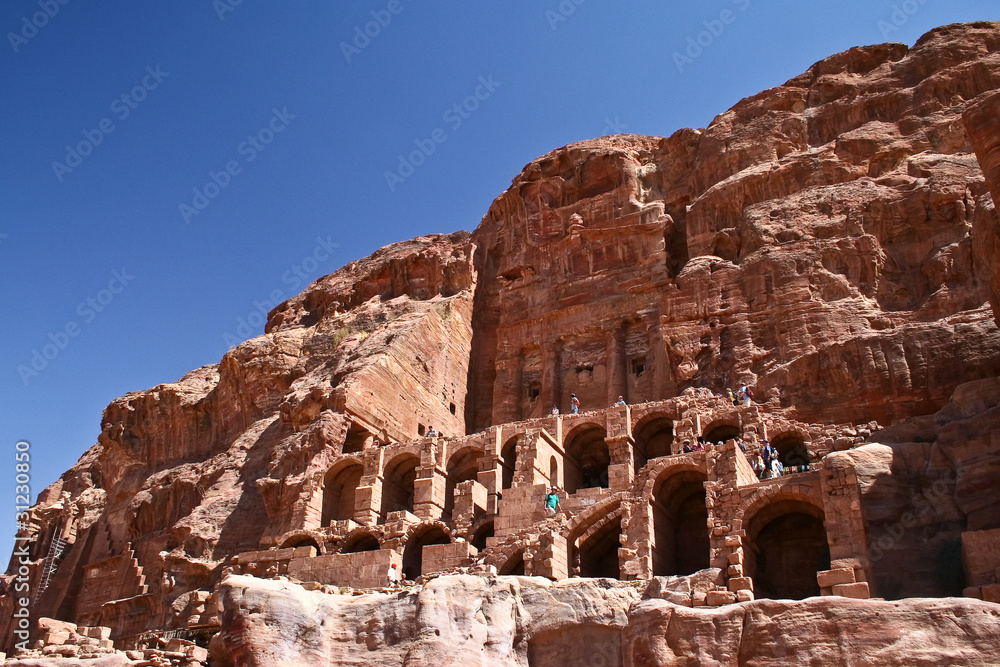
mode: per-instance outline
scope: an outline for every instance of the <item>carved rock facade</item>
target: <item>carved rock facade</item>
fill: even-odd
[[[634,603],[632,583],[551,584],[578,599],[617,596],[612,621],[559,629],[469,621],[469,656],[480,655],[492,664],[554,664],[545,646],[578,644],[592,629],[614,646],[612,665],[709,656],[677,637],[702,636],[702,621],[679,607],[724,607],[712,622],[736,628],[717,651],[746,651],[744,641],[768,643],[770,615],[786,613],[758,598],[830,598],[788,607],[833,618],[861,617],[884,609],[843,598],[953,596],[1000,600],[1000,333],[995,309],[1000,291],[995,197],[1000,193],[997,110],[1000,89],[1000,23],[945,26],[925,35],[911,50],[897,44],[860,47],[815,64],[806,74],[740,102],[705,129],[680,131],[667,138],[616,135],[561,148],[530,163],[490,207],[478,229],[394,244],[313,283],[307,290],[272,310],[264,333],[177,381],[116,399],[105,411],[99,441],[39,501],[30,516],[32,613],[110,630],[116,647],[134,650],[154,632],[220,634],[215,651],[238,664],[269,664],[270,625],[245,611],[236,592],[241,575],[305,581],[312,589],[379,588],[395,563],[408,579],[464,568],[543,576],[559,582],[573,575],[637,582],[693,573],[698,582],[660,603]],[[430,581],[416,606],[370,603],[384,624],[365,631],[364,642],[386,665],[399,658],[386,649],[434,624],[413,615],[438,613],[432,601],[459,596],[466,586],[502,617],[514,593],[499,589],[549,585],[452,579],[453,590]],[[759,480],[751,465],[768,438],[791,474]],[[431,663],[438,654],[434,639],[413,647],[407,664]],[[892,617],[903,625],[935,622],[933,605]],[[11,646],[12,595],[0,598],[0,633]],[[750,385],[756,397],[736,407],[725,389]],[[989,603],[946,602],[996,621]],[[253,596],[284,596],[285,584],[254,584]],[[545,492],[557,486],[559,512],[546,514]],[[630,627],[668,635],[644,644]],[[4,593],[11,592],[19,561],[2,578]],[[795,660],[813,660],[814,647],[794,647]],[[683,452],[684,441],[708,443],[703,451]],[[976,624],[970,651],[985,650]],[[582,413],[551,415],[581,401]],[[736,630],[760,618],[748,639]],[[343,605],[343,600],[312,601],[310,605]]]

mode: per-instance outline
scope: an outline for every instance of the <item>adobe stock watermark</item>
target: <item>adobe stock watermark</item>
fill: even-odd
[[[261,301],[254,300],[252,310],[244,317],[237,318],[235,335],[228,332],[223,333],[223,341],[231,348],[252,337],[255,330],[262,332],[269,312],[286,299],[284,288],[277,288],[268,293],[268,298]],[[311,252],[299,262],[291,266],[282,275],[281,280],[288,288],[293,296],[299,292],[301,286],[308,284],[320,265],[331,257],[340,244],[333,243],[329,235],[325,238],[317,237],[317,243]]]
[[[949,491],[955,480],[953,475],[949,474],[948,479],[939,479],[932,483],[929,488],[912,494],[909,505],[911,509],[903,512],[898,521],[886,527],[885,532],[869,546],[869,558],[872,563],[878,562],[896,547],[906,532],[916,526],[918,521],[916,514],[926,510],[940,507],[941,503],[949,498]]]
[[[672,58],[679,73],[683,73],[685,68],[691,65],[704,54],[705,50],[709,49],[725,31],[726,27],[735,23],[739,15],[731,9],[727,8],[721,11],[717,18],[703,21],[704,30],[700,31],[695,35],[687,37],[687,47],[682,51],[673,51]],[[752,0],[731,0],[731,4],[742,12],[749,8]]]
[[[38,34],[41,29],[48,25],[50,20],[58,14],[61,6],[67,5],[71,0],[39,0],[37,4],[41,10],[30,15],[22,16],[20,29],[17,33],[8,31],[7,38],[15,53],[19,53],[20,48],[25,45]]]
[[[16,638],[20,640],[14,647],[20,650],[27,650],[31,623],[29,606],[31,601],[30,592],[31,567],[32,562],[28,545],[34,539],[33,535],[21,535],[29,529],[28,512],[30,505],[30,445],[28,441],[20,440],[15,445],[14,459],[15,503],[14,507],[18,530],[18,534],[14,538],[16,543],[13,555],[17,565],[13,582],[13,593],[18,594],[13,598],[14,609],[11,627]]]
[[[74,146],[66,145],[66,155],[63,162],[52,161],[52,169],[58,181],[62,182],[65,175],[71,172],[82,164],[84,158],[90,155],[116,127],[111,118],[105,117],[99,121],[94,129],[82,131],[83,139]],[[129,91],[115,98],[110,105],[110,110],[121,121],[126,120],[131,114],[147,97],[149,93],[156,89],[170,73],[161,71],[160,64],[155,67],[149,66],[144,69],[146,73],[138,84]]]
[[[227,13],[232,13],[236,11],[236,8],[242,4],[243,0],[213,0],[212,5],[220,21],[224,21]]]
[[[406,154],[399,154],[397,168],[393,171],[386,170],[383,174],[391,193],[414,174],[436,150],[439,145],[444,143],[449,137],[445,129],[438,127],[429,133],[428,137],[414,139],[415,149]],[[453,131],[457,131],[480,107],[482,103],[489,99],[503,83],[494,80],[492,73],[486,77],[480,76],[476,87],[472,93],[461,101],[447,108],[442,115],[442,120]]]
[[[881,18],[876,24],[880,32],[883,39],[887,39],[890,33],[899,31],[919,10],[921,6],[927,4],[930,0],[904,0],[901,2],[895,3],[891,6],[893,10],[887,20]]]
[[[557,30],[561,24],[565,22],[576,12],[578,7],[586,2],[586,0],[563,0],[553,9],[549,9],[545,11],[544,15],[552,31]]]
[[[622,134],[624,130],[628,128],[627,124],[621,122],[618,116],[613,119],[607,117],[604,119],[605,123],[604,127],[603,127],[599,136],[608,136]]]
[[[208,179],[203,186],[193,188],[193,196],[190,204],[183,202],[178,205],[180,214],[185,224],[189,224],[192,217],[200,214],[231,182],[234,177],[242,173],[243,165],[238,159],[231,159],[225,164],[223,169],[217,172],[209,170]],[[273,108],[271,117],[259,131],[250,135],[236,146],[236,153],[242,157],[245,164],[253,162],[280,133],[284,131],[296,116],[288,112],[287,107],[281,109]]]
[[[79,303],[75,311],[80,319],[69,320],[57,333],[49,332],[47,336],[48,341],[41,346],[32,349],[29,362],[18,365],[16,370],[25,386],[29,384],[30,380],[40,375],[66,348],[72,339],[78,336],[82,331],[82,326],[93,322],[135,278],[124,267],[120,270],[114,270],[106,286]]]
[[[358,55],[371,44],[373,40],[380,36],[383,30],[389,26],[395,16],[399,15],[405,8],[400,0],[389,0],[384,9],[369,11],[373,20],[365,22],[363,26],[356,25],[350,42],[341,41],[339,47],[347,63],[350,64],[354,56]]]

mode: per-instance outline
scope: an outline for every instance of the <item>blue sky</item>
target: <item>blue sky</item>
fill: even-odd
[[[951,22],[1000,19],[996,0],[845,0],[818,4],[787,0],[715,0],[685,3],[644,0],[528,0],[500,3],[416,0],[300,1],[228,0],[137,0],[5,0],[0,7],[0,112],[0,278],[3,289],[0,335],[0,463],[0,537],[14,536],[14,450],[18,440],[30,442],[32,500],[97,440],[103,407],[122,394],[176,380],[192,368],[218,362],[232,342],[263,333],[263,312],[319,277],[392,242],[426,234],[475,228],[493,200],[532,158],[574,141],[620,132],[666,136],[683,127],[700,127],[744,97],[782,83],[820,59],[855,45],[895,41],[911,44],[928,29]]]

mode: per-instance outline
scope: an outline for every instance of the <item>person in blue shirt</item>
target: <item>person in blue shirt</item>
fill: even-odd
[[[560,499],[557,493],[557,487],[551,487],[545,499],[545,510],[547,515],[553,515],[557,512],[560,501]]]

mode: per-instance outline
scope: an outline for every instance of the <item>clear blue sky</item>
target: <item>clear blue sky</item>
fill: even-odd
[[[681,3],[644,0],[527,0],[504,3],[415,0],[301,1],[228,0],[5,0],[0,7],[0,111],[0,270],[2,289],[0,396],[0,535],[13,537],[14,443],[30,441],[32,499],[97,440],[103,407],[122,394],[176,380],[190,369],[219,361],[233,340],[257,335],[270,297],[288,298],[312,280],[389,243],[425,234],[475,228],[492,201],[530,160],[564,144],[620,131],[665,136],[682,127],[701,127],[742,98],[786,81],[824,57],[859,44],[914,41],[931,27],[953,22],[1000,19],[996,0],[849,0],[837,2],[726,0]],[[704,46],[679,65],[676,56],[700,39]],[[413,171],[399,164],[422,144]]]

